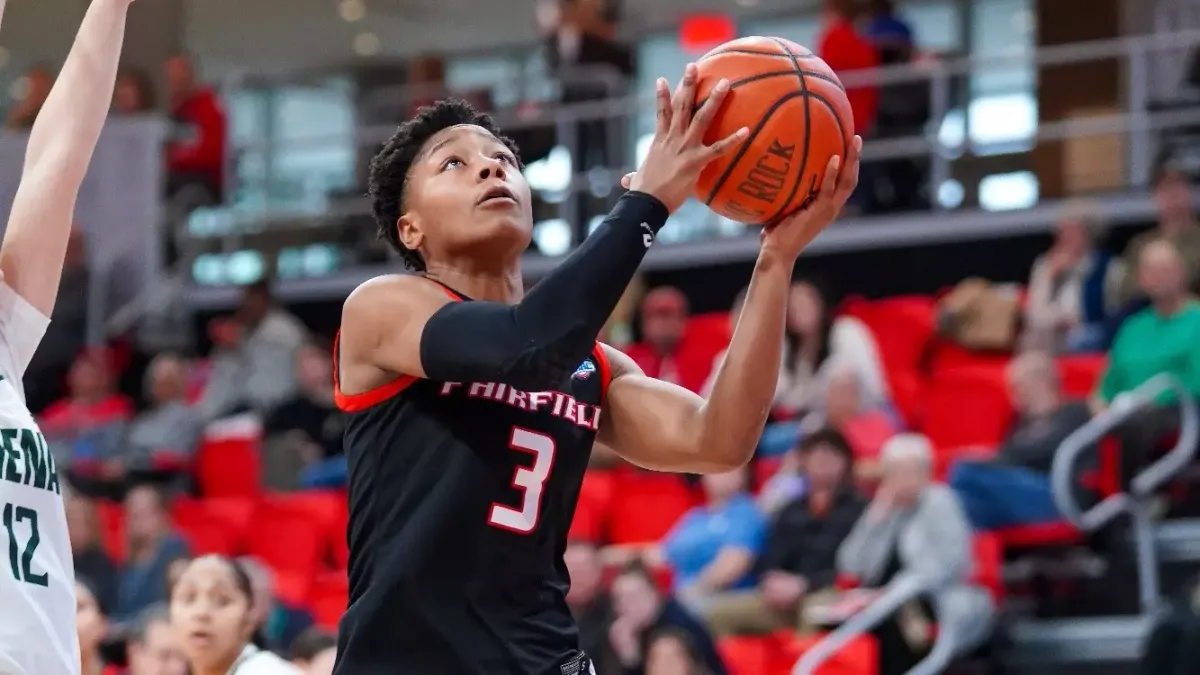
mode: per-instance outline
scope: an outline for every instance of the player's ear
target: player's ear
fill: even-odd
[[[418,250],[423,242],[424,235],[418,218],[408,213],[401,215],[397,222],[397,229],[400,242],[407,248],[413,250]]]

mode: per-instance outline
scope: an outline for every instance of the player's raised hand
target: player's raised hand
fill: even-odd
[[[704,136],[729,91],[729,81],[721,80],[701,107],[694,113],[698,73],[696,64],[689,64],[674,94],[670,93],[666,80],[660,78],[656,84],[656,98],[657,112],[654,137],[645,159],[636,173],[628,175],[621,181],[624,187],[650,194],[659,199],[672,212],[676,211],[691,194],[701,171],[709,162],[733,150],[750,135],[746,127],[710,145],[705,144]]]
[[[822,231],[837,218],[858,183],[862,138],[856,135],[850,144],[848,155],[845,159],[835,155],[831,158],[827,166],[817,195],[807,207],[764,229],[762,249],[779,253],[793,260]]]

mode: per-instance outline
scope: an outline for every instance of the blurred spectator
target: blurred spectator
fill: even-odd
[[[863,32],[879,53],[882,64],[886,65],[910,62],[913,57],[915,48],[913,32],[909,24],[897,15],[893,0],[870,0],[867,4],[869,16],[865,24]]]
[[[130,428],[126,458],[129,467],[149,468],[156,456],[171,456],[189,460],[198,446],[203,429],[198,414],[186,402],[188,378],[187,366],[181,358],[169,353],[161,353],[153,359],[147,372],[145,387],[150,407],[135,419]]]
[[[85,233],[77,224],[70,233],[65,256],[63,273],[50,323],[29,367],[25,381],[26,397],[30,410],[37,414],[64,395],[69,372],[74,361],[84,349],[87,332],[90,277]]]
[[[954,493],[946,486],[932,482],[933,454],[928,438],[915,434],[900,434],[889,441],[883,452],[884,478],[874,498],[837,553],[837,571],[864,588],[887,590],[915,583],[929,586],[927,599],[935,609],[939,632],[952,631],[968,643],[979,644],[989,631],[994,608],[987,590],[970,582],[973,566],[971,528]],[[928,645],[929,630],[918,636],[907,624],[930,623],[928,612],[910,603],[873,631],[880,644],[880,675],[901,675],[917,664]]]
[[[103,548],[97,508],[94,500],[76,491],[71,491],[70,495],[64,495],[65,507],[74,568],[77,576],[89,580],[100,604],[111,609],[116,603],[119,579],[117,567]]]
[[[764,543],[767,523],[748,491],[748,470],[744,467],[725,473],[703,475],[701,479],[706,497],[705,505],[692,508],[678,521],[662,543],[662,555],[673,571],[676,597],[695,613],[706,616],[714,597],[726,591],[748,588],[753,585],[752,567]]]
[[[571,583],[566,598],[578,627],[580,648],[592,659],[597,675],[616,675],[622,671],[611,653],[608,643],[608,629],[612,616],[612,607],[603,584],[603,572],[598,549],[592,542],[572,541],[568,545],[564,554],[564,560]]]
[[[1119,261],[1114,261],[1110,253],[1095,246],[1101,237],[1100,226],[1094,219],[1081,213],[1072,213],[1060,220],[1052,248],[1035,260],[1031,272],[1025,309],[1025,330],[1022,342],[1026,349],[1036,349],[1052,353],[1098,351],[1104,349],[1108,340],[1107,329],[1109,317],[1118,311],[1117,286],[1122,280],[1122,270]]]
[[[1158,213],[1158,223],[1155,229],[1139,234],[1130,241],[1125,250],[1123,257],[1126,270],[1138,270],[1142,249],[1156,239],[1164,239],[1174,244],[1182,260],[1186,278],[1185,284],[1190,286],[1200,280],[1200,224],[1196,217],[1193,192],[1186,172],[1179,166],[1169,162],[1158,168],[1154,181],[1153,197]],[[1140,275],[1129,274],[1121,285],[1118,294],[1119,303],[1124,306],[1143,297]]]
[[[155,105],[154,86],[152,81],[145,71],[135,68],[129,68],[121,71],[118,75],[115,87],[112,112],[118,116],[144,114],[153,112]]]
[[[713,675],[726,675],[726,670],[711,636],[699,620],[672,598],[663,596],[645,566],[637,561],[626,566],[613,582],[612,595],[616,617],[609,630],[609,644],[627,675],[644,675],[648,646],[653,635],[673,629],[688,635],[701,661]]]
[[[180,640],[170,625],[169,612],[166,604],[154,604],[140,613],[127,642],[128,675],[188,675],[188,669],[180,648]]]
[[[88,673],[106,675],[115,673],[115,669],[107,669],[101,653],[101,644],[108,633],[108,621],[105,610],[101,605],[96,594],[86,579],[77,576],[75,586],[76,604],[76,626],[81,662],[81,673]]]
[[[38,419],[42,430],[58,461],[71,465],[74,473],[99,477],[106,480],[119,480],[123,477],[120,461],[128,423],[133,415],[133,404],[128,398],[116,392],[112,369],[112,355],[104,349],[94,349],[81,354],[74,363],[69,374],[69,397],[49,406]]]
[[[641,317],[642,341],[629,346],[626,352],[643,370],[648,376],[683,386],[692,391],[700,391],[709,374],[712,361],[711,353],[705,354],[687,339],[686,331],[689,314],[688,302],[683,293],[674,287],[662,286],[653,289],[646,294],[641,303]]]
[[[751,591],[727,594],[718,598],[709,613],[709,624],[718,635],[767,633],[782,628],[798,628],[801,624],[801,607],[806,594],[832,587],[836,575],[835,562],[838,549],[863,512],[866,502],[854,488],[852,471],[853,461],[849,445],[841,435],[832,430],[822,430],[806,436],[798,451],[804,464],[805,494],[786,504],[773,525],[758,568],[762,571],[757,588]]]
[[[337,642],[337,637],[317,627],[313,626],[302,632],[292,643],[287,652],[287,658],[294,665],[302,669],[308,669],[323,651],[336,648]]]
[[[15,107],[11,110],[6,123],[8,129],[25,131],[31,128],[47,98],[54,83],[55,75],[51,69],[44,65],[34,65],[23,77],[23,88],[20,100]]]
[[[825,0],[823,19],[824,25],[817,39],[817,53],[835,73],[844,78],[857,71],[859,75],[879,66],[879,53],[871,42],[854,27],[860,8],[857,0]],[[878,84],[856,84],[847,88],[846,94],[853,112],[855,133],[869,139],[874,127],[879,107],[880,88]]]
[[[150,486],[142,485],[131,489],[124,500],[127,559],[122,570],[119,594],[113,617],[123,621],[132,619],[149,605],[166,600],[168,568],[172,562],[188,555],[187,546],[173,530],[162,493]]]
[[[793,418],[822,410],[827,399],[830,376],[838,368],[852,369],[857,373],[860,386],[860,405],[870,408],[887,403],[888,395],[879,355],[869,329],[856,318],[847,316],[834,318],[834,309],[828,293],[814,280],[796,282],[791,288],[787,313],[787,347],[781,372],[784,382],[775,404],[777,417]],[[773,423],[767,426],[759,445],[759,452],[767,456],[777,456],[795,445],[801,426],[799,421]]]
[[[687,633],[672,628],[652,635],[647,654],[645,670],[646,675],[711,675],[711,672],[705,665]]]
[[[296,351],[295,378],[299,385],[298,392],[274,410],[267,418],[264,425],[267,442],[264,448],[265,482],[274,489],[291,489],[297,485],[297,478],[304,487],[336,487],[345,484],[346,470],[343,453],[344,414],[335,406],[331,351],[308,343]]]
[[[168,110],[177,127],[167,147],[168,197],[180,204],[180,208],[186,211],[193,207],[220,203],[224,192],[224,175],[226,159],[227,122],[220,98],[214,89],[202,85],[197,81],[194,63],[188,55],[180,54],[168,59],[164,68],[168,91]]]
[[[878,400],[870,403],[864,400],[860,372],[847,364],[837,364],[829,378],[823,410],[810,413],[802,422],[802,431],[806,434],[809,430],[831,427],[841,432],[850,443],[855,458],[859,463],[856,473],[859,477],[873,480],[877,477],[878,457],[883,446],[899,429],[893,415]]]
[[[706,398],[710,396],[715,383],[717,374],[726,356],[728,350],[724,349],[714,359],[709,375],[699,393]],[[746,299],[747,289],[742,289],[735,298],[729,313],[730,329],[731,336],[735,328]],[[781,371],[777,381],[774,400],[779,400],[787,383],[781,367]]]
[[[290,606],[278,598],[275,589],[275,576],[271,569],[255,558],[243,557],[237,561],[249,578],[252,592],[252,604],[251,613],[258,633],[266,642],[265,647],[285,654],[291,647],[296,638],[314,625],[313,617],[307,610]]]
[[[273,301],[268,280],[262,280],[245,287],[238,310],[232,319],[214,322],[212,329],[216,350],[212,359],[212,373],[199,406],[201,418],[209,420],[248,409],[263,414],[293,396],[296,390],[294,370],[295,352],[306,340],[306,329],[298,319]]]
[[[1027,352],[1010,362],[1008,373],[1010,392],[1019,416],[1007,439],[992,459],[956,462],[951,470],[949,482],[958,495],[968,519],[976,529],[985,530],[1054,521],[1060,518],[1052,493],[1049,474],[1057,448],[1069,435],[1089,420],[1089,413],[1085,403],[1064,400],[1057,367],[1050,355],[1040,352]]]
[[[1150,306],[1135,313],[1124,322],[1116,336],[1109,354],[1109,362],[1092,403],[1093,412],[1105,409],[1120,394],[1133,390],[1160,373],[1169,373],[1179,378],[1187,390],[1200,397],[1200,305],[1188,292],[1185,265],[1176,246],[1166,239],[1159,239],[1146,244],[1141,250],[1137,272],[1140,288],[1149,299]],[[1158,401],[1159,405],[1140,413],[1123,424],[1118,433],[1122,440],[1123,479],[1128,481],[1166,435],[1178,429],[1180,413],[1168,395]]]

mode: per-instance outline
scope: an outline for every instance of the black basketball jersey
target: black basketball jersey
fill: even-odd
[[[337,394],[338,405],[348,413],[345,447],[349,465],[349,607],[340,624],[337,675],[555,675],[579,653],[576,627],[564,598],[570,582],[562,559],[578,495],[598,425],[610,372],[600,344],[554,391],[525,392],[496,382],[439,382],[404,376],[378,390],[356,395]]]

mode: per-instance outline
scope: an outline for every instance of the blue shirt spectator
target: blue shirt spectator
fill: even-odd
[[[675,572],[676,590],[688,590],[706,595],[724,590],[753,586],[752,565],[765,542],[766,522],[753,499],[745,490],[746,472],[741,469],[733,472],[703,476],[703,483],[708,499],[708,504],[690,510],[667,536],[663,544],[663,555]]]

